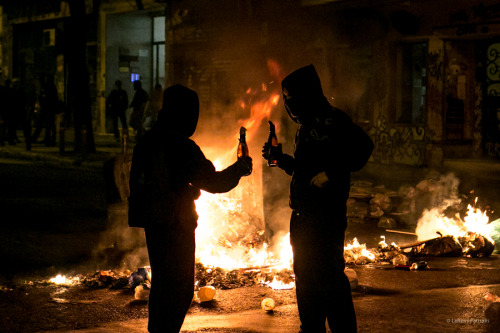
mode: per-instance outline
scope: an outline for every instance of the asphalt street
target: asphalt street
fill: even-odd
[[[18,274],[54,273],[54,266],[90,260],[96,236],[107,229],[106,183],[102,175],[103,161],[120,154],[122,148],[107,136],[99,140],[99,153],[84,160],[70,153],[60,155],[57,147],[46,148],[34,146],[31,152],[27,152],[21,147],[0,147],[0,176],[2,187],[0,199],[2,215],[1,223],[3,231],[0,235],[0,248],[5,258],[0,274],[2,281],[10,281]],[[363,265],[351,267],[357,272],[359,283],[353,294],[360,332],[500,332],[500,303],[487,300],[486,295],[500,296],[500,258],[497,253],[487,258],[422,258],[428,262],[429,269],[422,271],[410,271],[396,270],[393,266]],[[297,332],[299,324],[295,303],[278,304],[273,314],[263,312],[258,303],[252,309],[234,313],[218,313],[202,314],[195,312],[188,313],[183,328],[184,332]],[[134,319],[96,325],[96,327],[71,331],[51,331],[56,332],[146,332],[147,319]],[[492,197],[497,191],[497,173],[491,173],[490,181],[485,173],[475,179],[482,187],[481,191]],[[401,171],[401,180],[411,176],[411,172]],[[398,176],[393,171],[392,180]],[[241,301],[235,295],[234,302]]]

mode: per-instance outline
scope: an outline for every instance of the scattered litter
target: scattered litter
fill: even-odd
[[[137,300],[148,300],[149,298],[150,290],[147,285],[148,284],[142,284],[135,287],[135,289],[134,298]]]
[[[403,265],[403,266],[408,264],[409,260],[407,256],[403,254],[399,254],[393,258],[392,261],[392,262],[394,266],[399,265]]]
[[[135,288],[146,281],[151,281],[151,270],[150,266],[146,266],[144,267],[138,268],[137,271],[133,272],[130,276],[128,280],[129,285],[131,288]]]
[[[216,293],[216,289],[212,286],[205,286],[200,288],[197,294],[198,297],[201,302],[205,302],[213,300],[213,297],[214,299]]]
[[[351,290],[357,289],[359,281],[357,275],[357,274],[353,269],[349,268],[345,268],[345,270],[344,271],[346,276],[348,277],[351,288]]]
[[[267,312],[273,311],[275,307],[275,301],[271,298],[266,298],[262,300],[261,305],[262,309]]]

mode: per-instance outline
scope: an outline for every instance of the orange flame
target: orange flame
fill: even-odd
[[[260,124],[265,119],[269,120],[272,111],[274,107],[279,103],[280,95],[276,93],[272,93],[271,96],[266,99],[257,102],[251,105],[250,113],[250,117],[242,122],[242,126],[249,130],[249,133],[253,133],[251,131],[255,126]]]
[[[484,212],[477,208],[476,208],[469,204],[466,214],[463,220],[461,218],[458,214],[453,218],[445,217],[438,208],[425,211],[422,217],[419,221],[415,232],[418,236],[418,240],[425,240],[437,237],[437,232],[439,232],[443,235],[449,235],[457,237],[462,237],[468,232],[473,232],[486,237],[491,241],[492,241],[491,235],[493,230],[485,210]]]

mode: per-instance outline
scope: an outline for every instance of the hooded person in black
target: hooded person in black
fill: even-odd
[[[197,125],[199,113],[199,102],[197,93],[181,85],[173,85],[164,91],[162,108],[159,112],[157,122],[141,139],[134,148],[130,175],[129,226],[145,228],[146,240],[151,268],[152,279],[149,300],[149,318],[148,329],[150,333],[164,333],[179,332],[192,300],[194,291],[195,257],[195,232],[198,217],[194,201],[199,197],[201,189],[212,193],[227,192],[235,187],[242,176],[250,174],[252,167],[251,157],[242,158],[222,171],[217,171],[211,161],[206,158],[197,144],[189,138],[194,134]]]
[[[299,125],[295,140],[294,156],[283,154],[281,145],[271,148],[267,142],[263,148],[263,157],[277,160],[279,167],[292,177],[290,188],[290,206],[293,210],[290,223],[290,237],[294,258],[294,271],[296,279],[296,294],[302,332],[326,332],[325,321],[327,319],[331,330],[335,332],[355,332],[357,328],[349,281],[344,272],[345,266],[343,254],[344,236],[347,225],[346,212],[346,203],[350,189],[350,172],[360,170],[368,160],[373,150],[373,143],[367,134],[358,126],[353,123],[347,114],[329,104],[323,93],[320,80],[312,64],[301,68],[288,75],[282,82],[282,89],[285,108],[291,119]]]

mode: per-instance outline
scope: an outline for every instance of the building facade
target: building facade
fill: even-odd
[[[268,89],[279,91],[279,80],[294,69],[312,63],[317,68],[323,83],[325,94],[334,105],[344,110],[370,133],[376,145],[372,160],[377,163],[421,166],[440,165],[447,159],[465,158],[498,159],[500,155],[500,21],[500,6],[497,1],[355,0],[318,0],[266,1],[259,0],[179,1],[104,1],[86,1],[90,22],[87,44],[87,58],[93,101],[93,119],[97,133],[109,132],[109,124],[105,108],[105,99],[113,87],[115,80],[120,79],[131,97],[133,93],[131,82],[139,77],[149,93],[157,83],[165,87],[173,83],[182,83],[198,91],[205,117],[222,117],[229,112],[244,112],[231,107],[238,101],[251,88],[265,84]],[[65,22],[70,16],[65,1],[53,1],[43,6],[34,1],[30,11],[2,7],[1,65],[3,78],[19,77],[28,82],[43,70],[56,74],[60,95],[64,99],[65,83],[64,47],[58,36],[63,35]]]

